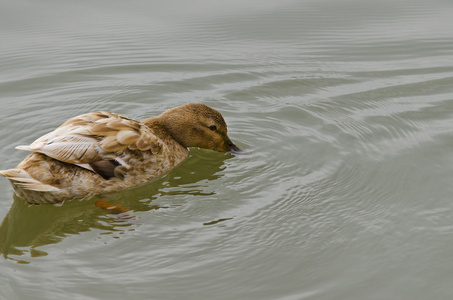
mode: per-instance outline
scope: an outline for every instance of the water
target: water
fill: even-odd
[[[189,159],[165,177],[136,189],[90,200],[68,202],[61,206],[27,206],[14,196],[7,179],[0,180],[0,247],[3,257],[0,262],[0,299],[287,299],[451,299],[453,271],[450,255],[453,248],[452,188],[453,170],[453,3],[440,0],[355,1],[351,0],[281,1],[51,1],[5,0],[0,11],[0,125],[1,169],[13,167],[27,155],[13,146],[29,143],[74,115],[106,109],[138,119],[154,116],[169,108],[192,101],[206,103],[222,112],[229,126],[229,137],[251,154],[236,156],[192,148]],[[127,213],[113,214],[94,205],[99,199],[127,207]]]

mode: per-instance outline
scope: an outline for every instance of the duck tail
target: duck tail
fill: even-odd
[[[17,169],[0,170],[0,175],[8,178],[13,184],[18,186],[24,189],[43,192],[51,192],[61,190],[54,186],[43,183],[31,177],[24,169]]]
[[[33,151],[30,146],[31,145],[18,145],[20,146],[16,146],[15,149],[29,151]]]

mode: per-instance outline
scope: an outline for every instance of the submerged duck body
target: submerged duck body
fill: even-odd
[[[231,142],[227,134],[227,125],[219,112],[203,104],[190,103],[169,110],[156,117],[138,121],[110,112],[93,112],[72,118],[53,131],[39,138],[28,146],[18,146],[17,149],[35,152],[23,160],[16,168],[0,171],[0,175],[7,177],[11,182],[16,194],[30,204],[59,203],[67,200],[89,198],[99,194],[114,192],[141,184],[162,176],[188,157],[188,147],[198,147],[223,152],[240,150]]]

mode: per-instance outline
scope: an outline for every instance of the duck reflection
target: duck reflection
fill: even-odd
[[[60,206],[54,205],[28,205],[23,200],[16,196],[10,210],[0,225],[0,251],[5,259],[10,259],[24,263],[28,262],[14,257],[28,254],[32,257],[44,256],[48,253],[38,249],[41,246],[58,243],[66,237],[99,228],[103,232],[110,232],[132,230],[139,221],[134,213],[168,208],[172,206],[155,205],[152,201],[162,195],[190,194],[195,195],[207,195],[201,184],[196,183],[215,180],[222,176],[221,171],[224,167],[224,161],[234,155],[220,153],[193,148],[190,152],[190,158],[186,160],[178,167],[162,178],[139,187],[112,194],[103,195],[87,200],[77,200],[69,201]]]

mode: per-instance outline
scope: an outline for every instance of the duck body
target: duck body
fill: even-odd
[[[141,184],[160,177],[175,167],[188,157],[187,147],[200,147],[224,152],[238,150],[227,136],[226,124],[220,113],[206,105],[191,103],[168,110],[157,117],[146,119],[140,122],[111,112],[94,112],[72,118],[53,131],[39,138],[28,146],[19,146],[15,148],[34,152],[13,169],[0,171],[0,175],[7,177],[10,181],[16,194],[30,204],[60,203],[67,200],[89,198],[100,194],[114,192]]]

